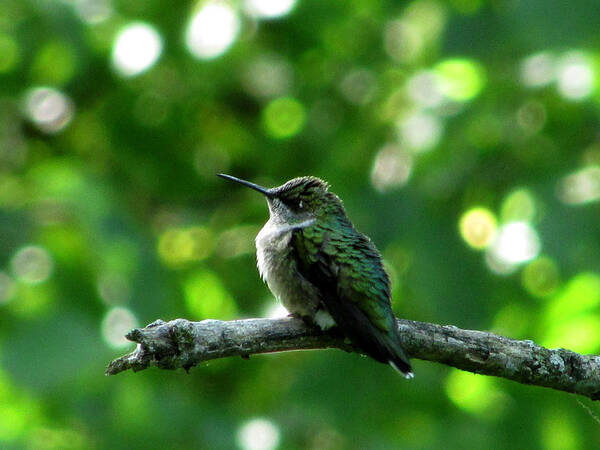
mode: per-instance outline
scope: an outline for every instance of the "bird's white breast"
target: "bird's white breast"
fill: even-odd
[[[274,266],[280,261],[287,257],[289,250],[288,246],[291,238],[292,228],[285,224],[276,224],[270,219],[258,234],[255,241],[257,250],[257,266],[262,279],[268,283],[271,289],[269,280],[273,278],[272,275]]]
[[[295,224],[277,223],[270,219],[261,230],[256,238],[257,256],[257,265],[261,276],[273,294],[291,314],[313,317],[319,304],[319,296],[315,287],[305,280],[298,274],[297,263],[293,256],[290,242],[293,230],[309,226],[314,223],[314,219]]]

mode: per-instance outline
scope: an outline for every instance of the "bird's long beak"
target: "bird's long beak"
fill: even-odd
[[[248,181],[240,179],[230,175],[219,173],[221,174],[217,174],[219,177],[236,182],[243,185],[255,190],[261,193],[269,198],[273,196],[272,190]]]

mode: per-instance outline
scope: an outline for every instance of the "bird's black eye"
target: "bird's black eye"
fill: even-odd
[[[302,200],[298,198],[293,198],[295,199],[289,199],[285,201],[286,205],[291,209],[297,211],[302,209],[304,205]]]

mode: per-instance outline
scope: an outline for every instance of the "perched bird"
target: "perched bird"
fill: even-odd
[[[268,188],[225,174],[218,174],[223,178],[236,182],[262,193],[266,198],[270,214],[270,218],[256,237],[257,263],[261,276],[275,296],[290,313],[324,329],[337,326],[352,343],[373,359],[383,363],[388,363],[407,378],[414,376],[408,359],[403,351],[390,301],[390,282],[379,253],[369,238],[355,229],[350,221],[338,196],[328,190],[328,184],[319,178],[309,176],[295,178],[278,187]]]

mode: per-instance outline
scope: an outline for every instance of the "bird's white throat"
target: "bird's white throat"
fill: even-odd
[[[255,240],[257,251],[257,265],[261,278],[265,281],[269,282],[269,273],[273,264],[275,264],[279,257],[286,257],[289,250],[288,246],[293,231],[313,225],[316,219],[312,218],[296,224],[280,223],[275,222],[271,217],[257,235]]]

